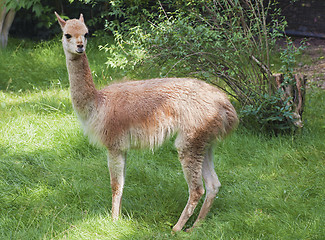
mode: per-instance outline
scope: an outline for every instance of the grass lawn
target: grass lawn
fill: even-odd
[[[110,218],[111,194],[105,149],[90,145],[81,131],[70,102],[64,54],[59,39],[37,44],[13,39],[7,49],[0,52],[0,239],[269,239],[325,239],[325,167],[325,92],[315,89],[308,90],[304,116],[305,128],[297,134],[272,137],[248,131],[240,126],[236,132],[219,144],[215,150],[215,165],[222,187],[205,222],[191,233],[171,233],[171,226],[176,223],[187,201],[187,186],[172,142],[168,142],[155,152],[134,150],[129,152],[126,174],[126,183],[123,202],[122,219],[113,223]],[[95,81],[98,86],[123,76],[124,72],[114,72],[104,66],[105,53],[97,50],[96,45],[100,43],[95,41],[88,48],[88,54]],[[188,226],[192,225],[199,211],[196,211],[195,216],[189,220]]]

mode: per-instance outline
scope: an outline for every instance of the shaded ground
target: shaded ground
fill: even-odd
[[[319,87],[324,90],[325,90],[325,39],[309,39],[307,42],[307,47],[304,51],[304,56],[308,58],[310,58],[311,63],[305,64],[301,63],[297,64],[299,65],[299,69],[296,70],[300,72],[307,76],[308,84],[310,86],[314,86]],[[296,39],[294,44],[299,44],[300,40],[302,39]]]

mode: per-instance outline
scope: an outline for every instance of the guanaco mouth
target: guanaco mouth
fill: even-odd
[[[83,48],[78,48],[77,47],[76,52],[80,54],[84,52],[86,50]]]

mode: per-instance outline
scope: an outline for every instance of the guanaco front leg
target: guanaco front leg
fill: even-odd
[[[118,219],[121,212],[121,207],[123,190],[124,186],[125,178],[125,168],[126,154],[121,152],[109,152],[108,157],[108,163],[110,175],[110,179],[112,192],[112,217],[113,221],[117,220]]]

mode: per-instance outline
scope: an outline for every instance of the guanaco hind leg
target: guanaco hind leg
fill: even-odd
[[[194,224],[192,228],[196,227],[200,222],[202,220],[205,218],[212,206],[212,205],[221,185],[219,181],[218,177],[214,169],[213,158],[213,149],[211,146],[207,151],[205,157],[202,167],[202,172],[203,178],[205,183],[206,193],[205,199],[197,219]]]
[[[173,231],[179,231],[183,228],[185,224],[192,215],[201,197],[204,193],[204,190],[202,178],[202,168],[203,158],[202,154],[196,154],[192,151],[188,151],[180,152],[179,155],[183,170],[189,189],[189,198],[187,203],[178,221],[174,227],[173,226]]]
[[[173,228],[173,231],[180,231],[184,226],[193,213],[195,208],[204,192],[203,184],[202,179],[202,175],[204,180],[206,189],[206,196],[198,217],[191,229],[197,226],[200,221],[204,219],[211,208],[215,197],[218,192],[218,190],[221,185],[216,174],[214,169],[213,158],[213,150],[211,146],[207,150],[202,162],[199,154],[196,158],[193,158],[193,152],[191,158],[187,158],[185,154],[180,155],[182,165],[185,177],[189,187],[189,198],[187,204],[184,209],[177,223]]]

